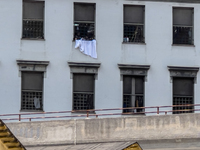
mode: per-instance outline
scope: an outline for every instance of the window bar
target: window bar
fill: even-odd
[[[94,94],[90,92],[74,92],[73,97],[73,110],[83,110],[94,109],[93,100],[93,98]]]
[[[83,38],[87,40],[90,40],[95,39],[95,31],[94,22],[88,22],[90,21],[85,22],[87,21],[81,22],[82,21],[77,21],[75,22],[74,23],[74,28],[75,34],[74,41],[75,39],[79,39]]]
[[[142,24],[138,24],[124,23],[124,38],[123,42],[131,42],[140,43],[144,43],[144,25]]]
[[[43,19],[23,19],[23,38],[36,38],[43,39],[44,37],[43,27],[44,23],[43,24]]]
[[[192,39],[193,35],[193,27],[191,26],[186,26],[174,25],[173,28],[173,44],[191,44],[189,45],[193,44],[193,37]]]
[[[173,105],[182,105],[193,104],[193,96],[178,96],[176,94],[173,98]],[[180,106],[176,107],[173,107],[173,110],[187,110],[194,109],[194,106]],[[176,111],[178,112],[173,112],[174,114],[187,113],[191,113],[194,111]]]
[[[138,99],[139,104],[138,104],[140,108],[142,106],[143,108],[144,98],[143,100],[143,95],[141,94],[124,94],[123,97],[123,108],[132,107],[133,107],[131,104],[131,97],[133,96],[137,97],[134,99],[136,99],[136,103]],[[132,112],[134,110],[128,109],[124,109],[123,112],[124,113],[128,112]],[[142,112],[145,110],[141,109],[137,109],[137,112]]]
[[[43,107],[42,102],[43,92],[41,91],[36,91],[26,90],[22,90],[22,100],[21,109],[24,110],[42,110],[42,105]],[[40,108],[36,108],[34,103],[34,99],[35,97],[39,99],[40,103]]]

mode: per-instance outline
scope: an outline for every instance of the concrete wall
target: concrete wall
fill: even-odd
[[[144,64],[150,65],[150,70],[148,71],[147,82],[145,82],[145,106],[166,105],[172,105],[172,83],[170,83],[170,75],[167,66],[171,65],[186,66],[200,66],[200,32],[199,28],[200,22],[200,4],[190,3],[156,2],[146,1],[108,0],[45,0],[45,40],[25,40],[21,39],[22,31],[22,0],[0,0],[0,16],[1,20],[0,25],[1,32],[0,37],[0,86],[0,104],[0,114],[15,113],[20,113],[21,97],[21,78],[18,74],[19,70],[16,61],[17,59],[28,60],[42,60],[51,61],[47,68],[47,73],[44,79],[44,111],[60,111],[72,109],[72,79],[70,79],[70,69],[66,61],[89,62],[100,62],[101,64],[98,73],[98,80],[95,80],[95,108],[119,108],[123,107],[122,100],[122,81],[120,81],[120,71],[117,64],[122,63],[143,65]],[[96,30],[97,50],[98,58],[96,59],[84,55],[74,48],[73,35],[73,2],[85,2],[96,3]],[[141,5],[145,5],[145,44],[123,44],[123,4]],[[172,46],[172,7],[194,7],[194,46]],[[199,80],[200,76],[200,72],[197,73],[197,84],[195,84],[195,103],[200,103],[200,84]]]
[[[200,114],[183,114],[181,115],[165,115],[133,117],[108,118],[96,119],[88,119],[70,120],[35,122],[27,122],[11,123],[7,123],[7,125],[17,138],[25,145],[32,145],[55,144],[69,144],[78,143],[101,142],[121,141],[140,140],[171,139],[194,138],[200,138]]]

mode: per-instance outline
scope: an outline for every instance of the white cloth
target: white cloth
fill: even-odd
[[[82,40],[76,40],[75,43],[75,48],[79,48],[80,51],[85,54],[93,58],[97,58],[96,45],[96,40],[88,41],[84,40],[80,39]]]
[[[79,48],[81,43],[81,40],[76,40],[75,43],[75,48]]]
[[[35,108],[38,108],[39,110],[40,106],[40,102],[39,98],[35,97],[34,98],[34,102]]]

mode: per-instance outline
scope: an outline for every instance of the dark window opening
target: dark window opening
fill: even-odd
[[[123,108],[130,107],[144,107],[144,77],[137,77],[127,76],[123,76]],[[130,109],[125,109],[124,108],[123,113],[130,112],[142,112],[145,110],[141,109],[134,110]]]
[[[90,74],[74,74],[73,77],[73,110],[83,110],[94,109],[94,75]]]
[[[74,3],[74,40],[84,38],[82,39],[90,40],[95,39],[95,4],[87,3]]]
[[[193,8],[173,8],[173,44],[187,44],[192,45],[194,40],[193,39]]]
[[[131,42],[140,43],[144,43],[144,10],[145,7],[144,6],[140,6],[124,5],[124,33],[123,42]]]
[[[21,110],[43,110],[43,73],[39,72],[22,72],[22,87],[21,104]]]
[[[24,0],[23,3],[23,31],[22,38],[27,38],[40,39],[44,39],[44,2],[40,1],[28,0]]]
[[[194,79],[192,78],[175,78],[174,76],[173,81],[173,105],[181,105],[194,104],[193,96],[194,90],[194,83],[193,85]],[[180,106],[178,107],[173,107],[173,110],[175,110],[174,114],[185,113],[192,113],[194,108],[194,106]],[[175,111],[177,110],[185,110],[183,111]],[[187,111],[187,110],[191,110],[192,111]]]

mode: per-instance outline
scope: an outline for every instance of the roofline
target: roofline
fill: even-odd
[[[140,1],[153,2],[168,2],[181,3],[198,3],[196,4],[200,3],[200,0],[125,0],[128,1],[138,1],[142,2]]]

